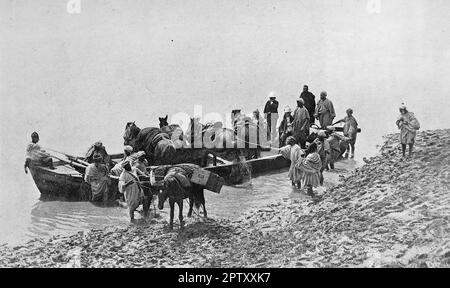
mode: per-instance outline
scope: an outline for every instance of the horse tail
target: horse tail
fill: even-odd
[[[199,209],[201,205],[204,205],[205,201],[204,195],[204,191],[203,187],[197,184],[192,184],[192,185],[190,189],[192,190],[190,191],[193,199],[194,205],[196,209]]]

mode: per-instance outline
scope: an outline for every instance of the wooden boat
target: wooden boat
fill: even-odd
[[[46,167],[34,166],[29,167],[32,177],[44,200],[62,199],[70,201],[89,201],[91,193],[89,185],[83,180],[85,166],[81,165],[74,160],[78,157],[69,157],[69,161],[55,157],[60,160],[54,162],[55,169],[51,169]],[[214,166],[210,164],[203,168],[219,175],[224,178],[226,185],[241,184],[247,174],[252,177],[273,171],[285,169],[290,166],[290,161],[279,155],[267,155],[260,158],[248,160],[248,156],[253,152],[246,147],[250,154],[243,153],[233,154],[236,159],[229,161],[222,159],[221,163]],[[118,199],[120,195],[118,191],[118,177],[114,176],[110,176],[109,192],[110,191],[109,199]],[[185,154],[180,159],[192,159],[196,157],[191,153],[203,153],[204,151],[193,149],[185,149],[179,154]],[[110,155],[113,160],[122,160],[123,154]],[[337,127],[336,131],[342,132],[342,127]],[[149,178],[140,180],[147,181],[150,186]],[[236,155],[240,155],[242,160],[237,159]],[[362,132],[359,128],[357,132]],[[237,151],[231,151],[232,154]],[[265,152],[266,154],[271,152]]]
[[[84,175],[81,166],[72,161],[60,161],[54,161],[54,169],[38,166],[30,166],[29,169],[35,183],[41,194],[43,200],[88,201],[91,194],[89,185],[83,179]],[[223,164],[219,164],[216,166],[209,166],[203,168],[223,177],[227,185],[236,184],[243,180],[239,176],[250,172],[252,176],[259,175],[266,172],[277,170],[289,167],[290,161],[284,158],[280,155],[273,155],[243,162],[239,162]],[[118,191],[118,177],[114,176],[110,176],[109,193],[110,191],[109,199],[113,200],[118,199],[120,195]],[[122,154],[110,155],[114,158]],[[145,181],[146,179],[140,179]]]

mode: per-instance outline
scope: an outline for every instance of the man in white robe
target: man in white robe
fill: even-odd
[[[122,165],[124,169],[119,178],[118,188],[120,193],[124,194],[125,199],[127,203],[129,210],[130,221],[133,222],[134,220],[134,212],[139,206],[143,202],[144,194],[138,176],[138,172],[136,168],[132,168],[130,163],[127,159]]]

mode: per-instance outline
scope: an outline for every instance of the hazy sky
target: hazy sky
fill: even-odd
[[[307,83],[317,98],[321,90],[326,90],[340,116],[344,116],[346,108],[351,107],[364,130],[365,141],[378,141],[381,134],[395,130],[394,122],[398,114],[397,106],[404,101],[416,113],[424,128],[448,127],[449,120],[450,47],[449,26],[450,0],[436,0],[380,1],[380,13],[370,13],[367,7],[368,0],[316,1],[299,0],[285,1],[215,1],[211,0],[179,1],[109,1],[81,0],[81,14],[69,14],[66,10],[67,0],[29,1],[2,1],[0,5],[0,25],[1,145],[3,161],[14,160],[11,155],[23,156],[31,132],[37,129],[44,144],[75,153],[85,151],[92,141],[103,140],[115,153],[121,149],[123,128],[126,122],[136,120],[140,126],[157,125],[157,117],[182,111],[192,114],[194,104],[203,105],[203,112],[229,113],[234,107],[246,110],[262,109],[269,93],[274,90],[280,102],[281,109],[286,105],[294,106],[303,84]]]

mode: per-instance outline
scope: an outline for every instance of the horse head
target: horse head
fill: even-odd
[[[170,184],[171,181],[169,177],[168,177],[164,179],[164,189],[161,189],[159,193],[158,194],[158,209],[162,210],[164,208],[164,204],[168,197],[169,189],[171,188],[172,184]]]
[[[166,117],[158,117],[159,119],[159,127],[161,128],[165,127],[169,125],[167,119],[168,121],[168,115],[164,116]]]
[[[124,145],[129,145],[133,146],[138,134],[139,134],[140,130],[136,125],[135,122],[128,122],[125,127],[125,132],[123,136],[124,141]]]

